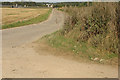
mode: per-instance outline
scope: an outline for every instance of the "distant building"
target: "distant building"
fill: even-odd
[[[47,4],[46,3],[47,7],[51,7],[52,9],[53,5],[54,4]]]
[[[18,4],[15,5],[17,9],[18,5]]]
[[[53,8],[53,4],[49,7]]]
[[[24,9],[25,8],[28,6],[24,5]]]
[[[13,8],[18,8],[18,4],[16,4],[14,5],[10,6]]]

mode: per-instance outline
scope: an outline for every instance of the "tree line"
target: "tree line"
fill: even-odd
[[[41,2],[2,2],[2,5],[13,5],[17,4],[23,6],[25,5],[30,6],[34,6],[47,7],[46,3],[47,4],[53,4],[55,8],[58,7],[63,7],[68,6],[66,7],[73,6],[78,6],[76,7],[87,6],[88,4],[88,2],[63,2],[55,3]],[[92,5],[92,2],[89,2],[89,5]]]
[[[90,7],[92,4],[92,2],[62,2],[60,3],[54,3],[54,7],[62,7],[66,6],[67,7],[74,6],[78,7],[87,6],[89,5]]]

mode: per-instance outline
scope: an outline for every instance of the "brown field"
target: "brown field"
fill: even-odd
[[[30,19],[38,16],[43,14],[48,13],[46,12],[50,9],[44,8],[2,8],[2,25],[10,24],[16,22],[25,20],[29,20]]]

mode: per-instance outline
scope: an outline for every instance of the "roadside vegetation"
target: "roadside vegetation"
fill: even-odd
[[[43,8],[2,8],[2,15],[3,13],[2,18],[2,29],[4,29],[9,28],[22,26],[32,24],[38,23],[48,19],[49,16],[52,10],[53,9]]]
[[[116,15],[120,14],[118,12],[118,3],[93,3],[92,6],[78,7],[65,7],[64,10],[68,14],[64,24],[63,29],[60,30],[50,35],[47,35],[41,39],[44,40],[51,46],[55,48],[73,53],[81,58],[87,59],[93,61],[101,63],[116,64],[118,63],[118,54],[119,40],[118,35],[119,37],[118,25],[118,16]]]

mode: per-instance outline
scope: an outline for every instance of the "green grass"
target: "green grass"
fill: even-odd
[[[62,50],[66,52],[70,52],[73,53],[81,58],[86,58],[84,59],[92,60],[93,57],[93,59],[95,58],[99,58],[99,61],[95,61],[98,62],[100,62],[100,58],[101,59],[109,60],[110,59],[115,58],[119,55],[112,53],[107,52],[109,51],[102,51],[99,49],[88,44],[84,42],[78,42],[73,39],[74,38],[69,38],[64,36],[59,33],[62,31],[59,31],[55,32],[49,35],[47,35],[42,38],[42,40],[46,41],[46,43],[50,46],[54,48],[56,48],[60,50]]]
[[[47,20],[49,16],[52,11],[52,9],[50,9],[46,14],[40,15],[37,17],[30,19],[31,20],[20,21],[10,24],[6,25],[2,25],[2,29],[10,28],[22,26],[32,24],[41,22],[46,20],[46,18]]]

